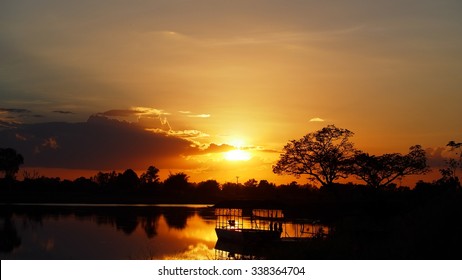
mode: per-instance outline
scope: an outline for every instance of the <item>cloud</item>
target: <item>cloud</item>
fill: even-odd
[[[97,115],[109,117],[125,117],[136,116],[139,112],[135,110],[110,110],[105,112],[99,113]]]
[[[57,139],[53,137],[49,137],[49,138],[44,139],[42,143],[39,145],[35,146],[34,150],[34,154],[38,154],[42,152],[43,150],[50,149],[55,150],[59,148],[59,146],[56,140]],[[21,138],[19,134],[16,134],[16,139],[20,140],[21,141],[27,141],[27,138],[23,137]]]
[[[6,120],[2,120],[0,117],[0,128],[5,128],[3,129],[8,128],[6,129],[11,128],[17,127],[15,126],[18,124],[20,123],[18,122],[10,121]]]
[[[13,128],[17,126],[18,124],[22,123],[22,119],[29,116],[36,117],[41,117],[41,115],[32,115],[32,111],[26,109],[18,108],[0,108],[0,128]]]
[[[324,122],[325,120],[321,118],[317,117],[313,118],[312,118],[308,121],[313,122]]]
[[[23,114],[27,114],[31,113],[31,111],[26,109],[9,108],[0,108],[0,113],[3,112],[8,113]]]
[[[205,137],[209,137],[210,135],[205,133],[198,130],[186,130],[178,131],[170,130],[167,135],[171,135],[183,138],[194,138]]]
[[[57,142],[55,138],[53,137],[49,137],[47,140],[46,138],[42,144],[43,147],[46,147],[52,149],[58,149],[58,147],[59,147]]]
[[[26,141],[27,139],[28,138],[18,133],[16,133],[15,136],[17,140],[22,141]]]
[[[101,113],[98,113],[94,116],[98,116],[106,118],[107,117],[118,120],[120,119],[125,120],[132,122],[137,122],[141,126],[152,132],[156,132],[160,133],[164,131],[170,131],[173,129],[170,125],[166,116],[171,114],[160,109],[145,107],[133,107],[130,109],[114,109],[106,111]]]
[[[451,154],[447,148],[442,147],[439,147],[435,148],[428,148],[425,150],[427,157],[427,162],[430,167],[435,168],[441,168],[446,167],[446,162],[451,156]]]
[[[32,111],[26,109],[12,108],[0,108],[0,122],[3,122],[12,124],[16,122],[20,122],[19,119],[23,117],[30,116],[32,115]]]
[[[207,145],[197,146],[198,148],[194,150],[193,149],[189,155],[193,156],[206,155],[223,153],[237,149],[236,148],[236,147],[231,145],[225,144],[219,144],[211,143]]]
[[[69,111],[56,110],[54,111],[53,112],[53,113],[64,114],[75,114],[73,112]]]
[[[237,148],[231,145],[225,144],[218,145],[218,144],[211,143],[206,149],[201,150],[201,153],[205,154],[210,153],[219,153],[231,151],[236,149]]]
[[[115,109],[100,113],[96,114],[98,115],[110,117],[130,117],[134,116],[139,117],[143,116],[146,117],[156,117],[162,116],[169,115],[169,113],[167,113],[160,109],[151,108],[147,107],[133,107],[130,109]]]
[[[192,114],[192,112],[190,111],[177,111],[180,113],[184,115],[187,115],[187,117],[192,118],[208,118],[212,116],[209,114]]]
[[[138,115],[147,115],[154,116],[169,115],[169,113],[168,113],[163,110],[154,108],[144,107],[133,107],[132,109],[138,112]]]
[[[203,155],[204,154],[225,153],[234,150],[238,149],[246,151],[254,152],[269,153],[281,153],[281,151],[274,150],[270,149],[266,149],[262,147],[258,146],[251,146],[237,147],[233,145],[225,144],[218,144],[212,143],[207,146],[203,147],[199,150],[197,150],[197,154]]]
[[[208,118],[212,116],[209,114],[199,114],[197,115],[188,115],[188,117],[193,118]]]
[[[280,150],[270,149],[265,148],[261,147],[256,147],[253,149],[259,152],[266,153],[275,153],[280,154],[284,152]]]
[[[194,163],[185,161],[185,157],[191,154],[197,154],[201,150],[190,141],[176,135],[169,134],[165,132],[159,133],[148,131],[136,124],[125,122],[99,115],[92,115],[87,122],[79,123],[56,122],[50,123],[22,124],[14,129],[5,129],[0,131],[0,146],[10,147],[15,149],[24,156],[26,166],[33,167],[65,168],[72,169],[117,170],[129,168],[138,169],[145,169],[148,165],[153,165],[159,168],[172,168],[193,167]]]

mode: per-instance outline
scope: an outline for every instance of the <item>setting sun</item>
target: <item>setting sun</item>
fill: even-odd
[[[232,150],[224,154],[225,159],[231,161],[246,161],[250,160],[251,156],[249,152],[238,149],[234,150]]]

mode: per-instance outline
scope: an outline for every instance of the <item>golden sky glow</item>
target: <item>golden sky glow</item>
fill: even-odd
[[[239,149],[234,149],[236,150],[233,150],[226,152],[224,156],[226,160],[233,161],[245,161],[250,160],[251,156],[251,154],[250,153]]]
[[[163,175],[173,170],[184,171],[194,180],[214,179],[233,182],[238,175],[244,181],[251,178],[290,182],[295,178],[274,176],[270,170],[286,142],[331,124],[356,132],[353,141],[358,147],[371,153],[406,152],[410,145],[420,144],[441,157],[441,148],[450,140],[462,140],[462,117],[459,106],[462,102],[462,5],[460,1],[361,1],[341,1],[255,0],[217,1],[213,0],[93,1],[16,0],[2,2],[0,8],[0,133],[5,133],[0,145],[17,147],[25,157],[26,165],[32,168],[87,170],[135,169],[142,171],[151,164],[160,168]],[[80,153],[92,153],[100,156],[87,162],[75,159],[73,152],[79,142],[87,145]],[[62,122],[62,125],[43,125],[51,122]],[[93,130],[95,125],[106,127]]]

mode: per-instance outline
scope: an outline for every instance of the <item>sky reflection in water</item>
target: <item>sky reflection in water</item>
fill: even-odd
[[[70,209],[62,208],[44,209],[39,206],[28,206],[26,210],[17,207],[13,210],[2,208],[1,223],[2,236],[9,240],[11,244],[7,246],[2,246],[1,259],[213,259],[216,236],[214,230],[215,224],[212,215],[199,208],[181,207],[159,207],[150,209],[130,208],[97,209],[83,208],[76,208]]]
[[[215,224],[214,210],[206,206],[201,207],[184,205],[164,206],[134,205],[130,206],[70,205],[18,205],[10,206],[2,205],[0,213],[0,231],[2,243],[0,250],[0,258],[5,259],[182,259],[217,259]],[[320,224],[303,224],[285,223],[282,237],[311,237],[321,232],[328,233],[328,228]],[[244,224],[250,225],[250,221],[246,217]],[[232,252],[243,249],[231,247]],[[269,228],[269,225],[259,224],[264,228]],[[231,244],[224,244],[226,249]]]

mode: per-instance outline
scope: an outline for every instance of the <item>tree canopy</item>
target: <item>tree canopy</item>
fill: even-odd
[[[373,187],[386,186],[393,182],[395,180],[408,175],[419,174],[423,174],[427,172],[428,168],[426,160],[426,154],[420,145],[416,145],[409,148],[409,153],[405,155],[399,154],[399,153],[385,154],[378,156],[370,155],[366,153],[360,152],[353,158],[351,166],[351,173],[368,184]]]
[[[183,192],[189,189],[190,185],[189,180],[189,176],[182,172],[181,172],[173,174],[169,174],[168,178],[164,181],[164,185],[168,190],[179,193]]]
[[[315,132],[309,133],[299,140],[291,140],[283,149],[284,153],[280,155],[278,162],[273,167],[273,172],[277,174],[289,174],[298,177],[302,175],[309,175],[311,179],[320,183],[324,186],[330,185],[336,180],[340,178],[346,178],[348,175],[350,160],[357,152],[353,144],[349,139],[355,134],[347,129],[338,128],[332,124]]]
[[[441,183],[448,184],[460,187],[460,181],[457,175],[457,171],[460,167],[462,170],[462,143],[460,142],[458,143],[454,141],[450,141],[447,145],[449,151],[454,153],[455,158],[451,157],[446,160],[446,166],[439,170],[442,176],[442,178],[438,181]]]
[[[14,149],[10,148],[0,148],[0,172],[4,173],[4,177],[7,179],[13,179],[15,178],[15,174],[19,171],[19,166],[24,163],[24,160],[22,155],[18,153]]]
[[[153,166],[149,166],[146,172],[141,175],[140,178],[143,184],[151,185],[154,184],[158,184],[160,180],[158,173],[159,173],[159,169]]]

